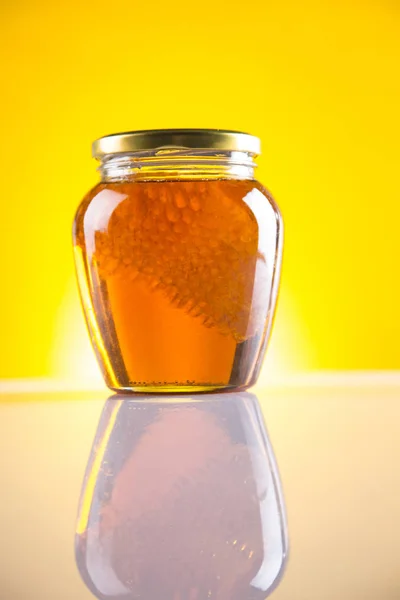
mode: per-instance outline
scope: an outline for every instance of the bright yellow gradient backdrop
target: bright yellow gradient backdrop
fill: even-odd
[[[215,127],[245,130],[261,136],[263,147],[258,176],[273,192],[283,212],[286,228],[284,270],[270,361],[281,369],[400,369],[400,290],[399,115],[400,93],[399,6],[394,0],[353,2],[337,0],[239,1],[204,0],[200,3],[183,1],[59,2],[18,0],[1,6],[1,208],[0,231],[1,269],[0,326],[1,336],[0,377],[68,376],[84,377],[92,363],[74,284],[70,233],[73,214],[82,196],[96,180],[95,164],[90,160],[90,142],[98,136],[119,130],[166,127]]]

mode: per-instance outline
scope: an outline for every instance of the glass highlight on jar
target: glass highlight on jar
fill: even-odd
[[[77,274],[82,302],[91,340],[107,385],[117,391],[168,393],[244,389],[256,382],[270,332],[278,288],[282,242],[282,222],[278,208],[270,194],[254,177],[255,158],[259,153],[259,139],[247,134],[220,130],[142,130],[141,131],[107,136],[93,143],[93,155],[100,163],[101,180],[83,200],[76,214],[73,233]]]

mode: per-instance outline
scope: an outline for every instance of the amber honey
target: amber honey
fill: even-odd
[[[74,230],[78,277],[88,326],[107,384],[114,389],[132,391],[208,391],[249,386],[256,374],[272,313],[274,298],[274,278],[279,250],[279,214],[274,203],[262,187],[252,179],[160,179],[103,181],[91,191],[78,210]]]

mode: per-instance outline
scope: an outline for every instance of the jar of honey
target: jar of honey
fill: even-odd
[[[258,138],[243,133],[221,130],[180,129],[139,131],[106,136],[93,143],[93,155],[100,163],[101,180],[82,201],[75,218],[73,234],[77,275],[83,307],[92,343],[106,382],[110,388],[123,392],[186,393],[244,389],[256,382],[269,336],[278,288],[282,242],[282,222],[278,208],[270,194],[254,177],[255,158],[261,150]]]

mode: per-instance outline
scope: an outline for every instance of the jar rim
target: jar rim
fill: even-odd
[[[261,150],[260,140],[255,136],[244,132],[219,129],[156,129],[152,130],[140,130],[107,135],[94,141],[92,145],[92,157],[99,160],[108,155],[125,154],[148,150],[157,150],[161,152],[171,149],[204,149],[227,151],[243,151],[255,156],[259,155]]]

